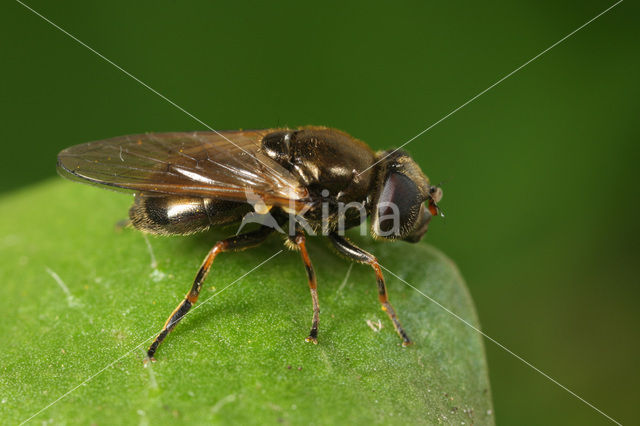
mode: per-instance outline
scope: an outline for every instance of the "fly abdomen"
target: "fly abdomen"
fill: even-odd
[[[164,235],[186,235],[205,231],[211,226],[237,221],[251,207],[245,204],[234,202],[195,197],[160,196],[141,194],[136,194],[135,201],[129,212],[132,225],[139,230],[150,233]]]
[[[134,227],[145,232],[164,235],[185,235],[200,232],[208,229],[211,224],[202,198],[150,196],[142,194],[136,194],[134,203],[129,212],[129,216]]]

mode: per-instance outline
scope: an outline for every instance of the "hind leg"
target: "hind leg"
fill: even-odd
[[[153,357],[158,347],[166,337],[197,301],[203,283],[209,271],[214,260],[219,253],[230,251],[238,251],[257,246],[263,242],[273,232],[273,228],[263,226],[257,230],[219,241],[213,247],[208,253],[197,273],[191,288],[181,303],[176,307],[167,320],[162,330],[155,339],[148,349],[147,353],[148,359],[154,360]]]

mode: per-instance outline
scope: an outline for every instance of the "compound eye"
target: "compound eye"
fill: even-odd
[[[415,183],[409,178],[401,173],[391,172],[388,176],[384,184],[378,201],[376,215],[374,219],[374,230],[378,236],[389,238],[401,238],[412,230],[416,220],[422,203],[420,191]]]

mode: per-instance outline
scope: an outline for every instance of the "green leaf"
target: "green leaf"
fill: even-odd
[[[311,323],[311,303],[304,269],[298,253],[285,250],[245,277],[240,277],[283,248],[281,237],[273,237],[260,248],[218,256],[196,306],[165,341],[156,354],[158,362],[143,368],[144,349],[189,288],[204,254],[217,239],[234,233],[234,229],[188,237],[147,237],[158,265],[153,265],[145,236],[132,229],[117,231],[114,223],[125,218],[131,197],[57,179],[7,196],[0,201],[0,254],[2,258],[0,298],[3,320],[0,330],[0,416],[4,423],[22,421],[37,413],[31,421],[61,423],[142,423],[164,424],[176,422],[301,423],[393,423],[494,424],[482,336],[404,283],[386,272],[390,299],[415,344],[405,349],[378,302],[374,274],[370,267],[352,264],[334,254],[323,239],[312,238],[308,247],[317,272],[321,311],[319,345],[304,342]],[[475,326],[479,324],[468,292],[454,263],[428,244],[378,243],[353,237],[366,249],[376,254],[384,266]],[[366,322],[383,325],[378,332]]]

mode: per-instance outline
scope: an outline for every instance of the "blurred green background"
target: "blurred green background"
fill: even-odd
[[[637,5],[626,1],[406,146],[431,178],[444,182],[446,221],[434,221],[426,239],[456,260],[467,280],[485,332],[620,422],[638,423],[638,310],[639,280],[638,167],[640,67]],[[614,3],[605,1],[576,1],[345,3],[176,2],[170,1],[51,2],[30,0],[29,5],[216,129],[259,128],[316,124],[341,128],[380,150],[400,145]],[[136,132],[204,130],[202,126],[14,1],[0,5],[0,82],[0,140],[3,162],[0,172],[0,191],[9,192],[55,175],[55,156],[63,147],[87,141]],[[603,416],[493,344],[486,341],[497,424],[607,424]],[[43,219],[55,213],[43,208]]]

